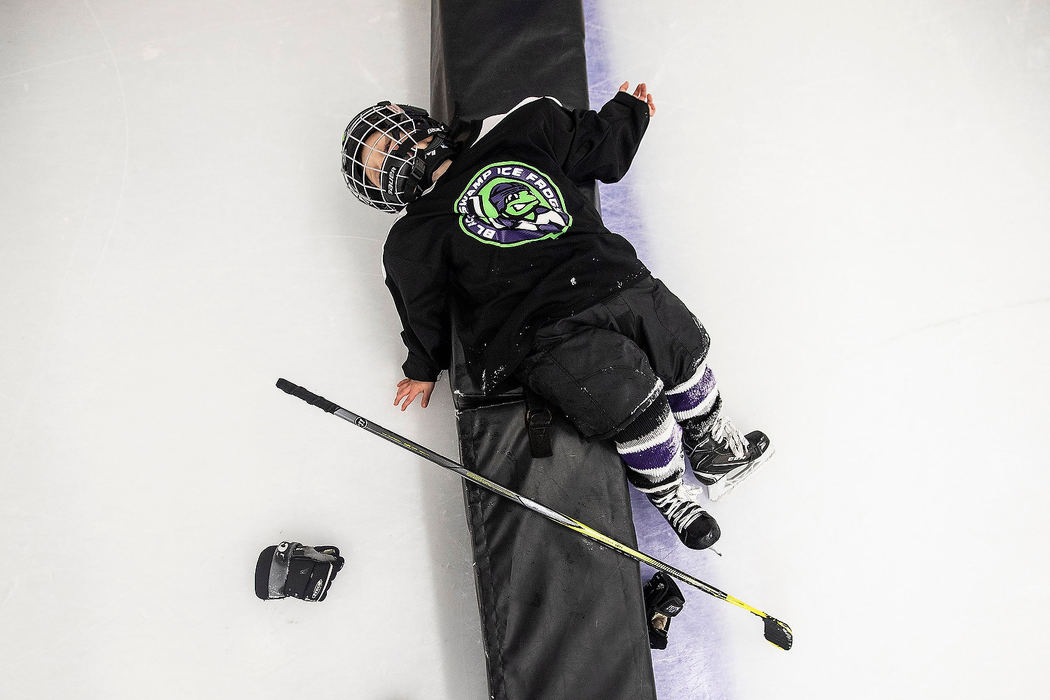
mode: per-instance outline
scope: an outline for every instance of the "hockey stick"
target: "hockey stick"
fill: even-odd
[[[750,612],[763,619],[765,639],[779,648],[786,650],[791,649],[793,638],[789,625],[680,570],[615,540],[570,517],[546,507],[496,483],[431,450],[386,429],[330,401],[282,378],[275,383],[279,389],[327,412],[335,415],[459,475],[466,480],[513,501],[549,519],[623,555],[664,572],[706,593]]]

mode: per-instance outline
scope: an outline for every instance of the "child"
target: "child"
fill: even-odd
[[[709,335],[681,301],[650,274],[626,239],[605,229],[600,216],[578,187],[594,180],[616,182],[626,173],[656,106],[644,83],[630,93],[627,82],[599,112],[566,109],[554,98],[528,98],[507,113],[479,121],[441,124],[419,108],[383,102],[358,114],[343,133],[343,173],[349,187],[359,200],[384,211],[400,212],[387,237],[383,257],[386,280],[401,319],[408,356],[394,402],[403,412],[419,395],[426,408],[439,372],[450,364],[450,308],[457,312],[457,329],[468,352],[477,358],[483,391],[492,394],[514,379],[561,408],[587,439],[614,439],[629,481],[657,507],[686,546],[702,550],[718,541],[720,529],[700,503],[701,488],[684,484],[685,458],[715,501],[772,454],[769,438],[758,430],[743,436],[721,412],[722,401],[708,362]]]

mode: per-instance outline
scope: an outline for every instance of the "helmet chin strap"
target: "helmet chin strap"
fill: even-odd
[[[400,160],[411,157],[411,169],[403,175],[407,181],[404,196],[406,203],[415,199],[433,184],[434,174],[444,162],[458,154],[461,146],[449,140],[447,130],[442,126],[430,128],[428,134],[422,138],[430,138],[430,142],[423,148],[418,148],[407,142],[404,147],[393,151],[388,155]],[[390,175],[385,186],[389,187],[396,168],[384,168]]]
[[[413,167],[413,178],[418,177],[418,184],[423,192],[433,184],[435,171],[447,160],[458,154],[459,145],[451,143],[446,137],[446,133],[435,133],[430,143],[423,149],[417,149],[417,157]]]

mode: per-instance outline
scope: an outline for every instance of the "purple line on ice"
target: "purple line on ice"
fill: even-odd
[[[584,0],[586,64],[587,68],[589,97],[591,108],[598,109],[614,96],[623,80],[610,75],[606,50],[607,44],[598,1]],[[628,173],[617,185],[599,184],[601,209],[615,215],[603,217],[606,226],[611,230],[622,235],[633,244],[643,262],[648,258],[647,243],[643,232],[644,224],[636,202],[631,192],[632,173]]]
[[[662,700],[731,700],[732,673],[724,650],[726,641],[722,623],[725,603],[683,584],[686,606],[674,620],[667,650],[653,652],[653,664],[658,696]],[[639,548],[652,556],[704,579],[711,556],[684,548],[657,510],[637,490],[631,489],[631,497]],[[598,0],[583,0],[586,40],[585,46],[591,107],[598,108],[614,95],[624,78],[609,75],[607,44]],[[644,225],[638,205],[631,191],[631,178],[629,174],[616,186],[600,186],[600,198],[606,227],[629,238],[644,262],[647,257],[648,242],[644,234]],[[642,564],[642,578],[647,581],[655,571]],[[692,478],[687,469],[686,480]]]

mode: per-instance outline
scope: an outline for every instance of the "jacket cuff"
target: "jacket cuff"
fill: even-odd
[[[405,377],[417,381],[436,382],[441,369],[436,369],[420,359],[410,355],[402,367]]]
[[[649,112],[648,103],[635,97],[630,92],[618,91],[611,101],[619,103],[634,108],[639,111],[643,111],[645,117],[649,118]]]

